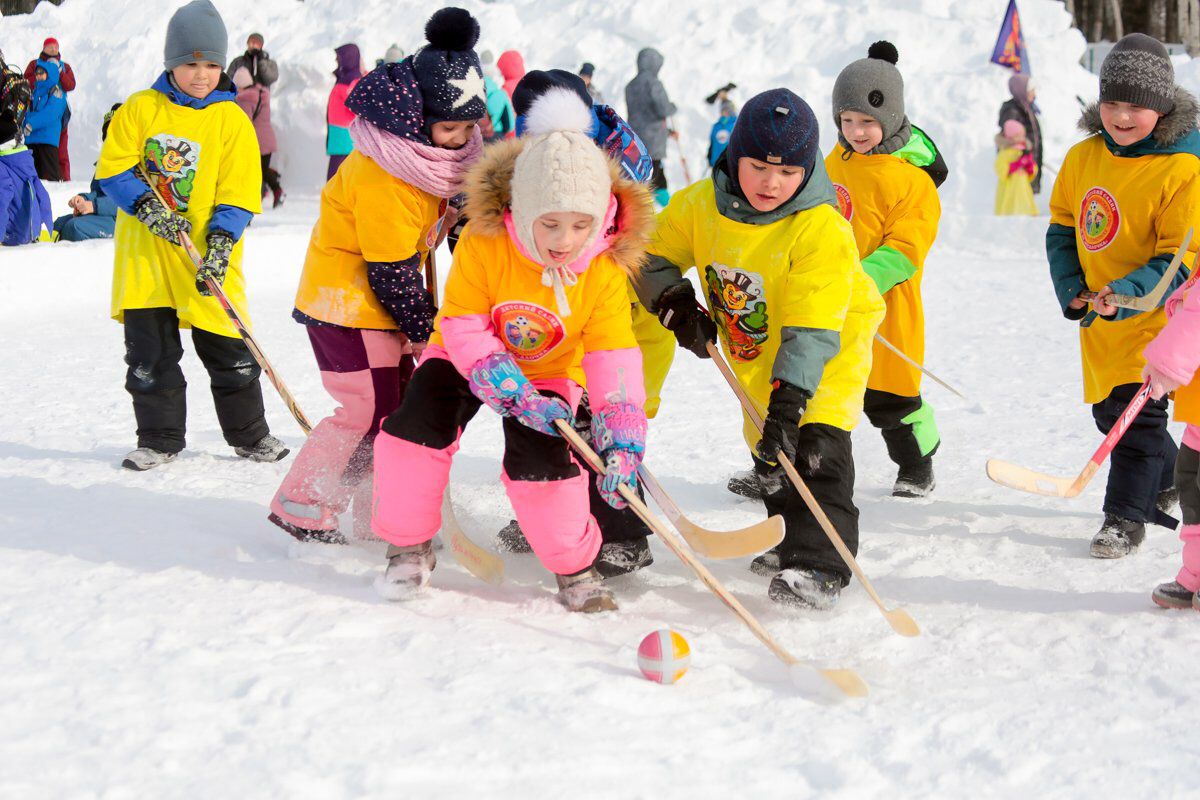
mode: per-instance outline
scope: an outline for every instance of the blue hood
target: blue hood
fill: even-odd
[[[202,99],[193,98],[175,87],[170,79],[169,73],[165,70],[153,84],[151,88],[167,96],[170,101],[177,105],[200,110],[219,102],[234,101],[236,97],[236,90],[228,76],[223,73],[217,87],[206,97]]]

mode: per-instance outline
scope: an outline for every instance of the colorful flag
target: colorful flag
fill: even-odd
[[[1031,73],[1027,49],[1024,42],[1017,8],[1015,0],[1010,0],[991,59],[992,62],[1012,69],[1018,73],[1027,74]]]

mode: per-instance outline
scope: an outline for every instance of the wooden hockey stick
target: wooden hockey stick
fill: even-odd
[[[768,550],[780,543],[784,534],[784,524],[781,516],[775,514],[766,520],[741,529],[724,532],[705,529],[688,519],[654,476],[641,464],[638,473],[643,485],[690,547],[703,557],[718,560],[748,557]]]
[[[844,695],[861,698],[869,693],[867,685],[854,671],[847,669],[823,669],[798,659],[781,646],[750,613],[707,569],[649,510],[634,490],[622,483],[617,490],[642,521],[654,531],[674,554],[689,567],[712,592],[728,607],[773,654],[791,668],[814,671],[838,688]],[[604,463],[585,441],[566,421],[559,419],[555,423],[560,433],[575,451],[595,469],[604,471]]]
[[[212,278],[205,278],[205,285],[220,304],[235,327],[256,361],[260,366],[305,434],[311,432],[312,426],[288,388],[260,348],[226,294],[221,284]],[[188,234],[179,233],[179,242],[188,254],[197,270],[202,265],[203,259]],[[139,164],[137,168],[139,174],[165,208],[170,208],[143,165]]]
[[[858,579],[894,631],[903,636],[914,637],[920,634],[919,627],[909,614],[901,608],[888,609],[880,597],[807,485],[787,457],[781,454],[778,461],[818,523],[843,560]],[[763,428],[763,418],[716,346],[710,342],[705,345],[709,354],[757,428],[761,432]]]
[[[923,366],[907,355],[881,335],[876,332],[875,339],[908,364],[922,372],[928,377],[955,395],[967,402],[973,402],[960,392],[939,378]]]
[[[502,583],[504,574],[504,563],[497,555],[479,546],[467,536],[459,524],[453,509],[449,484],[446,486],[441,513],[442,517],[441,533],[446,539],[455,561],[482,581],[495,585]]]
[[[1047,496],[1071,498],[1080,494],[1091,480],[1133,422],[1150,397],[1150,385],[1148,380],[1141,387],[1078,476],[1074,477],[1057,477],[1034,471],[1008,462],[992,459],[987,460],[986,470],[989,478],[999,484],[1022,491]]]
[[[1183,260],[1187,252],[1193,233],[1193,229],[1189,228],[1167,269],[1151,291],[1143,296],[1134,296],[1113,294],[1106,298],[1106,302],[1110,305],[1121,307],[1143,312],[1152,311],[1158,307],[1182,265]],[[1094,300],[1097,293],[1093,292],[1081,293],[1081,298],[1090,301]]]

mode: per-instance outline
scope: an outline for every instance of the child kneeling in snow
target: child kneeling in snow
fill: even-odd
[[[345,104],[357,115],[348,128],[355,147],[323,189],[319,218],[314,227],[296,297],[293,318],[305,325],[325,387],[340,406],[313,429],[271,503],[270,520],[301,541],[344,542],[337,518],[353,501],[353,527],[356,538],[370,537],[372,446],[382,420],[399,407],[413,370],[413,353],[430,339],[436,309],[421,269],[436,240],[448,199],[461,191],[461,179],[482,153],[482,138],[475,122],[487,112],[483,94],[459,89],[481,78],[478,58],[472,48],[479,35],[478,23],[465,10],[441,9],[428,22],[429,45],[397,63],[385,63],[357,82]]]
[[[1147,364],[1142,375],[1151,382],[1152,397],[1157,401],[1169,392],[1175,391],[1175,420],[1188,423],[1175,465],[1175,485],[1179,493],[1183,525],[1180,534],[1183,545],[1183,565],[1175,581],[1160,585],[1154,590],[1153,599],[1158,605],[1169,608],[1194,608],[1200,612],[1200,382],[1194,378],[1200,367],[1200,273],[1196,273],[1170,297],[1165,307],[1169,322],[1144,352]]]
[[[998,180],[994,212],[997,216],[1020,215],[1036,216],[1038,212],[1033,193],[1032,184],[1037,174],[1037,166],[1028,144],[1026,129],[1019,121],[1011,119],[1004,123],[1001,135],[1007,145],[998,151],[995,167]]]
[[[125,328],[126,389],[132,394],[139,446],[122,463],[127,469],[147,470],[173,460],[185,445],[186,410],[180,327],[192,327],[192,342],[211,379],[212,394],[225,439],[240,457],[266,462],[279,461],[289,450],[270,434],[264,415],[259,366],[218,301],[208,292],[205,277],[219,282],[235,307],[245,313],[245,281],[241,270],[242,234],[254,214],[261,212],[259,189],[261,181],[257,143],[251,122],[234,102],[235,90],[223,70],[228,40],[223,21],[210,0],[194,0],[176,11],[168,24],[164,70],[151,88],[133,94],[113,117],[95,174],[104,192],[117,203],[112,314]],[[179,241],[181,233],[207,246],[201,267],[195,267]],[[165,199],[161,202],[140,175],[141,166]]]
[[[1085,402],[1090,403],[1097,428],[1107,434],[1139,390],[1145,363],[1142,353],[1167,322],[1161,309],[1143,313],[1110,305],[1105,298],[1114,293],[1144,296],[1160,281],[1186,233],[1200,218],[1200,134],[1196,130],[1197,101],[1174,82],[1174,70],[1164,45],[1144,34],[1129,34],[1115,45],[1100,69],[1100,103],[1085,109],[1079,126],[1092,134],[1069,150],[1052,191],[1046,247],[1055,294],[1067,320],[1081,320],[1080,338]],[[1092,539],[1090,553],[1095,558],[1119,558],[1134,552],[1145,538],[1147,521],[1173,528],[1178,522],[1169,515],[1175,499],[1174,472],[1177,448],[1169,433],[1166,397],[1148,401],[1112,452],[1101,527]],[[1200,237],[1192,238],[1185,263],[1193,261]],[[1082,293],[1096,291],[1090,314]],[[1188,274],[1182,269],[1172,288],[1182,284]]]
[[[586,133],[592,122],[590,111],[570,90],[553,90],[536,103],[528,116],[526,137],[492,146],[468,175],[466,214],[470,220],[457,246],[434,333],[399,410],[388,417],[375,443],[375,533],[390,543],[388,568],[377,586],[385,597],[402,600],[425,587],[436,562],[430,541],[440,527],[442,499],[462,430],[484,403],[503,416],[505,443],[503,481],[519,522],[538,558],[558,577],[559,599],[569,610],[589,612],[615,609],[616,603],[592,565],[602,540],[588,507],[587,477],[555,427],[556,420],[570,421],[585,384],[589,392],[594,443],[608,467],[597,479],[603,497],[616,508],[623,505],[618,486],[634,486],[646,434],[641,358],[632,330],[625,280],[641,266],[654,211],[647,190],[621,176],[619,164],[606,158]]]

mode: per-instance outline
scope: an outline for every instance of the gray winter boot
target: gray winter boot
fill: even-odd
[[[1102,526],[1091,542],[1090,553],[1094,558],[1111,559],[1121,558],[1135,552],[1145,537],[1145,523],[1129,520],[1106,512]]]
[[[257,462],[271,463],[281,461],[290,451],[282,442],[272,435],[267,434],[251,446],[238,446],[234,448],[236,455]]]
[[[432,572],[436,565],[436,559],[431,542],[425,542],[417,545],[400,547],[390,544],[387,551],[388,563],[385,573],[376,580],[375,585],[379,594],[386,599],[394,601],[408,600],[420,593],[429,583]]]
[[[603,585],[601,576],[595,569],[590,567],[573,575],[556,575],[559,590],[558,601],[572,612],[592,613],[617,610],[618,606],[611,591]]]
[[[127,454],[122,463],[124,468],[136,471],[146,471],[171,462],[176,459],[177,453],[166,452],[147,447],[140,447]]]

